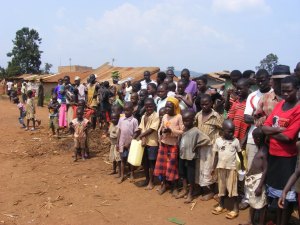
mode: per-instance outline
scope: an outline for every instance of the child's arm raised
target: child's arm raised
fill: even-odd
[[[264,146],[263,148],[266,148],[261,151],[263,151],[262,156],[262,174],[260,182],[256,190],[255,191],[255,195],[257,196],[261,196],[262,192],[262,189],[265,184],[265,179],[266,177],[268,164],[267,159],[267,147]]]

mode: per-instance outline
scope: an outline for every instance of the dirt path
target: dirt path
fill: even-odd
[[[246,219],[246,212],[241,212],[240,217],[233,221],[225,220],[225,215],[213,216],[210,209],[217,203],[213,200],[208,202],[202,202],[198,200],[193,210],[190,210],[191,205],[185,205],[182,200],[176,200],[167,193],[159,197],[155,189],[151,191],[146,191],[127,181],[118,186],[114,177],[106,175],[111,167],[103,161],[108,150],[107,140],[101,140],[95,132],[92,134],[91,149],[95,156],[84,162],[80,161],[76,163],[72,163],[72,139],[53,139],[48,137],[47,123],[47,108],[37,108],[37,114],[42,120],[42,127],[34,132],[22,130],[19,126],[17,108],[6,99],[0,99],[0,141],[1,145],[0,152],[1,167],[0,174],[1,179],[0,186],[0,224],[68,224],[72,225],[83,224],[126,224],[130,225],[153,224],[173,224],[166,220],[171,217],[175,217],[189,224],[217,225],[215,224],[237,224]]]

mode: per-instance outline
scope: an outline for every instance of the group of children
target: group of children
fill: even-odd
[[[252,127],[246,114],[248,105],[255,109],[250,92],[251,78],[243,76],[239,71],[232,71],[231,76],[232,89],[226,89],[227,95],[222,96],[214,90],[206,87],[207,80],[203,78],[196,81],[189,80],[189,71],[185,69],[182,73],[182,79],[177,82],[173,81],[174,76],[160,73],[157,80],[158,84],[150,80],[147,72],[147,79],[144,83],[147,89],[140,90],[141,85],[134,84],[130,90],[125,93],[119,90],[115,92],[116,97],[107,116],[110,123],[107,131],[111,144],[109,158],[113,165],[111,174],[115,174],[120,185],[129,176],[130,181],[134,182],[134,173],[137,168],[127,163],[131,143],[133,139],[141,140],[144,150],[142,164],[146,179],[143,184],[146,190],[154,189],[156,179],[160,182],[159,195],[163,195],[169,188],[176,199],[185,198],[184,203],[192,203],[196,190],[201,193],[200,199],[205,201],[213,198],[218,199],[219,203],[212,211],[215,216],[226,212],[226,218],[233,219],[237,217],[239,212],[239,196],[247,196],[250,207],[248,224],[256,224],[255,213],[259,213],[258,224],[264,224],[267,206],[271,204],[267,195],[267,183],[269,153],[274,138],[279,142],[286,141],[284,132],[290,125],[286,121],[283,129],[278,122],[281,118],[276,115],[267,121],[265,126]],[[88,130],[92,125],[87,114],[88,107],[84,100],[80,100],[76,106],[75,117],[68,125],[74,137],[75,155],[75,161],[80,156],[85,160],[88,156]],[[48,107],[49,111],[49,121],[53,134],[59,132],[58,117],[60,106],[54,93]],[[282,92],[289,111],[293,106],[296,110],[292,116],[296,118],[300,115],[300,107],[291,96],[297,88],[291,79],[284,82],[292,85]],[[279,205],[277,210],[286,209],[287,196],[291,187],[300,175],[300,170],[296,170],[288,182],[285,188],[280,191],[276,201]],[[32,100],[29,93],[26,109],[27,127],[30,120],[34,121],[34,106],[31,111]],[[245,157],[245,146],[250,137],[254,142],[255,152],[251,151],[252,157]],[[262,71],[258,71],[256,79],[258,86],[263,94],[263,85],[268,85],[269,80],[259,81]],[[228,212],[224,204],[226,195],[233,200],[233,209]],[[281,210],[277,217],[277,224],[285,224],[289,217],[283,218],[279,214],[285,216]],[[242,177],[243,171],[247,171],[244,181],[239,181],[238,177]],[[276,120],[273,127],[268,128],[268,121]],[[292,133],[299,132],[299,128],[294,128]],[[293,143],[295,138],[290,134]],[[128,165],[128,174],[126,169]]]

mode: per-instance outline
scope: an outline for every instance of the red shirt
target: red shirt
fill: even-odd
[[[249,124],[245,123],[244,118],[244,112],[246,105],[246,100],[245,100],[241,102],[238,100],[237,100],[233,102],[231,107],[228,113],[228,118],[233,120],[234,126],[235,124],[235,130],[234,135],[240,142],[244,138],[247,133],[247,130],[249,126]]]
[[[282,109],[285,100],[280,101],[275,107],[273,111],[268,117],[264,125],[272,127],[283,127],[287,129],[281,133],[286,136],[292,140],[291,142],[287,143],[281,142],[275,139],[270,136],[270,148],[269,153],[275,156],[290,157],[295,156],[298,154],[296,146],[296,142],[298,137],[298,135],[300,128],[300,104],[297,105],[290,110],[284,111]]]

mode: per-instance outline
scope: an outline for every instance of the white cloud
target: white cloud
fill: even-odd
[[[259,12],[263,11],[267,12],[271,10],[270,6],[264,1],[266,0],[213,0],[212,5],[213,10],[216,11],[220,11],[239,12],[249,10],[258,10]]]

